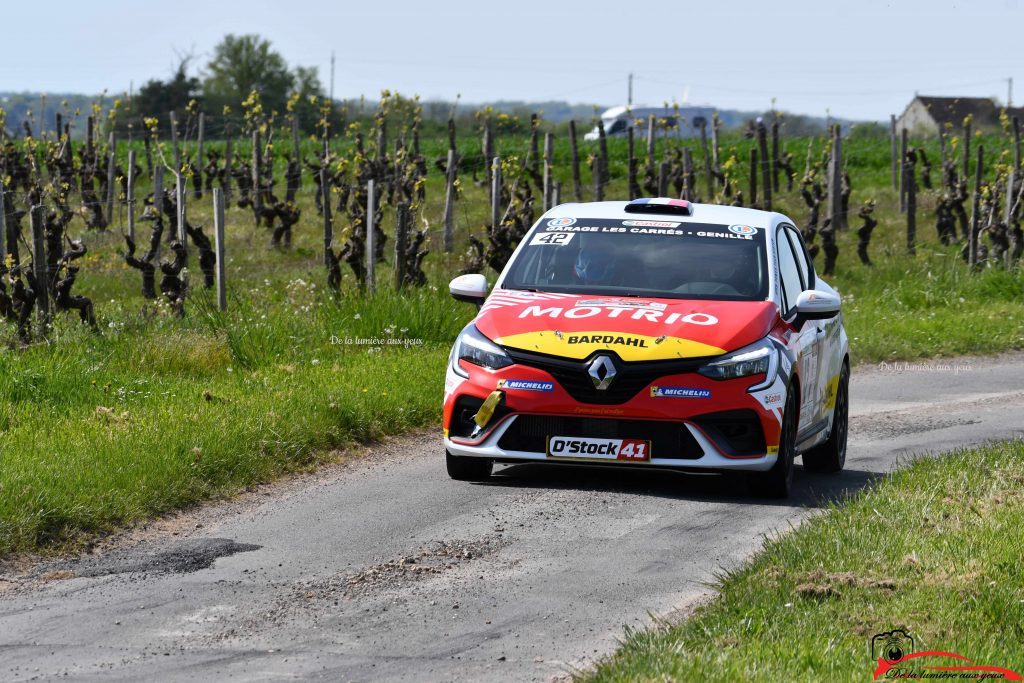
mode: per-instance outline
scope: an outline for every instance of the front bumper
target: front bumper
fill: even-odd
[[[527,462],[573,462],[606,466],[651,467],[691,470],[748,471],[765,471],[774,466],[777,458],[777,451],[760,455],[750,455],[740,458],[727,456],[695,425],[683,422],[703,453],[697,458],[653,457],[647,462],[630,462],[618,460],[602,460],[551,458],[543,452],[534,451],[506,450],[498,444],[520,415],[508,415],[480,441],[469,444],[445,437],[444,444],[447,451],[456,456],[487,458],[506,463]]]
[[[503,462],[570,462],[693,470],[765,471],[775,466],[786,387],[780,378],[769,389],[752,393],[747,390],[764,376],[716,382],[691,371],[638,379],[621,399],[601,404],[587,401],[573,378],[518,364],[492,372],[461,362],[470,378],[462,378],[449,370],[445,399],[444,428],[446,449],[455,456],[487,458]],[[651,457],[644,461],[551,458],[547,454],[547,436],[641,439],[651,441]],[[489,393],[505,387],[503,401],[489,423],[476,434],[469,419]],[[665,389],[685,388],[685,397],[665,398]]]

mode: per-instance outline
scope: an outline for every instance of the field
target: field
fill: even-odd
[[[193,262],[184,317],[177,317],[165,301],[142,298],[139,274],[122,259],[125,210],[119,203],[112,230],[88,232],[77,217],[67,231],[89,247],[73,290],[94,301],[99,328],[92,332],[71,313],[58,315],[50,332],[24,345],[11,324],[0,329],[0,554],[67,547],[98,533],[341,456],[346,445],[439,422],[444,362],[451,342],[474,311],[448,298],[447,281],[465,266],[469,235],[486,240],[489,205],[485,188],[471,182],[482,166],[479,139],[465,135],[457,141],[465,156],[456,211],[456,250],[448,255],[440,247],[445,178],[432,167],[426,178],[426,200],[414,209],[415,229],[427,228],[426,286],[394,292],[390,265],[378,264],[376,294],[365,293],[345,264],[339,293],[329,291],[322,259],[322,222],[313,205],[313,179],[305,173],[297,203],[302,212],[291,248],[271,248],[268,229],[256,226],[251,210],[231,206],[227,213],[228,311],[220,312]],[[917,256],[905,254],[903,224],[889,180],[889,138],[853,135],[844,152],[852,182],[851,229],[838,235],[839,259],[832,282],[842,293],[855,363],[1024,348],[1024,274],[995,265],[972,273],[958,256],[958,246],[941,246],[931,224],[936,197],[921,191]],[[856,209],[869,198],[876,200],[879,223],[870,246],[873,268],[856,261]],[[606,198],[627,197],[625,140],[609,140],[610,180]],[[560,135],[554,147],[554,167],[565,201],[571,192],[568,143]],[[808,210],[795,190],[776,197],[775,206],[803,226]],[[526,135],[497,138],[496,150],[504,159],[521,160],[529,149]],[[208,195],[188,203],[189,221],[211,227],[212,206]],[[731,134],[722,138],[723,158],[744,159],[752,142]],[[819,158],[823,139],[783,138],[801,166],[809,145]],[[424,139],[423,155],[430,163],[446,151],[448,140]],[[349,237],[347,216],[335,217],[336,245]],[[384,208],[384,231],[394,235],[394,206]],[[352,141],[338,139],[335,153],[350,156]],[[317,144],[304,140],[303,149],[312,158]],[[584,163],[584,189],[589,198],[589,174]],[[148,191],[148,181],[140,181],[139,196]],[[391,240],[384,253],[392,261]],[[986,146],[1003,143],[985,137]]]

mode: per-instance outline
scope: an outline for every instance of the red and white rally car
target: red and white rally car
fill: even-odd
[[[445,386],[443,422],[448,474],[458,480],[478,480],[490,476],[493,463],[568,462],[691,470],[743,470],[759,494],[783,497],[791,491],[795,457],[801,454],[805,469],[834,472],[844,466],[848,423],[849,348],[837,293],[817,277],[798,230],[790,219],[778,213],[665,199],[562,204],[543,215],[518,246],[489,296],[483,275],[462,275],[451,282],[453,297],[480,305],[479,315],[461,332],[450,354]]]

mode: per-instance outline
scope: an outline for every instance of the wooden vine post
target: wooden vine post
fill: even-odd
[[[915,167],[916,163],[916,154],[910,153],[905,159],[905,165],[904,176],[906,180],[906,208],[907,220],[906,243],[907,252],[911,256],[916,255],[916,231],[917,187]]]
[[[493,130],[489,116],[485,121],[484,126],[482,144],[481,143],[483,157],[485,161],[485,179],[490,188],[491,183],[491,167],[486,164],[486,160],[494,159],[494,153]]]
[[[174,167],[173,171],[176,177],[180,176],[181,172],[181,160],[178,135],[177,121],[176,112],[172,110],[169,117],[170,121],[172,141],[172,150]]]
[[[116,176],[115,178],[116,160],[116,138],[114,132],[110,132],[108,140],[107,171],[106,217],[108,226],[113,224],[113,212],[115,188]]]
[[[771,128],[771,132],[772,156],[771,160],[772,188],[773,193],[777,193],[780,191],[779,186],[779,180],[780,136],[778,117],[773,117]]]
[[[252,164],[251,168],[253,197],[252,202],[255,217],[258,224],[262,208],[262,198],[261,187],[262,183],[261,152],[261,144],[260,131],[257,129],[252,131]]]
[[[577,136],[576,124],[574,120],[570,120],[569,125],[570,146],[574,196],[577,201],[582,201],[582,193],[580,169],[580,163]]]
[[[136,181],[135,172],[136,153],[134,149],[130,149],[128,156],[127,187],[126,205],[127,203],[128,231],[128,235],[134,244],[136,238],[135,209],[135,191],[134,186]]]
[[[226,286],[225,240],[225,199],[221,188],[215,187],[213,191],[215,245],[216,265],[216,283],[218,307],[220,311],[227,311]]]
[[[979,240],[981,228],[981,185],[983,173],[983,145],[979,144],[977,150],[977,159],[975,171],[975,179],[973,203],[968,249],[968,263],[972,268],[976,267],[978,262]]]
[[[8,253],[6,242],[7,237],[6,220],[6,214],[3,178],[0,176],[0,269],[6,267],[6,261]]]
[[[700,133],[701,141],[704,157],[704,163],[706,175],[708,197],[705,201],[712,202],[715,192],[715,182],[713,173],[708,145],[707,134],[706,128],[707,124],[705,119],[700,118]]]
[[[970,177],[970,150],[972,123],[970,116],[969,116],[964,119],[963,126],[964,154],[963,161],[963,176],[965,179]]]
[[[841,216],[842,169],[841,162],[841,137],[839,124],[834,124],[831,133],[831,149],[827,174],[827,213],[832,229],[837,231],[843,228]]]
[[[228,123],[225,127],[226,146],[225,150],[224,173],[227,180],[224,184],[224,201],[229,204],[232,198],[232,191],[231,174],[233,166],[233,129],[232,124]]]
[[[692,153],[689,147],[684,147],[683,154],[683,186],[680,198],[691,202],[695,201],[694,172]]]
[[[627,158],[628,180],[628,195],[630,200],[638,198],[637,183],[637,166],[635,154],[635,145],[634,130],[632,126],[627,126]]]
[[[333,240],[333,229],[330,198],[331,194],[331,177],[325,164],[320,168],[320,184],[322,196],[323,214],[323,254],[325,266],[330,270],[332,263],[332,258],[331,251]]]
[[[762,170],[762,179],[763,209],[767,211],[772,211],[771,177],[770,158],[769,160],[767,137],[767,129],[763,121],[758,124],[757,131],[760,161]]]
[[[646,159],[645,172],[648,177],[653,177],[655,170],[655,140],[656,142],[655,132],[656,118],[654,114],[649,114],[647,124],[647,146],[646,150],[647,154]]]
[[[457,154],[455,148],[449,148],[446,167],[446,188],[443,221],[443,237],[444,249],[445,253],[451,253],[454,247],[454,206],[456,193],[457,163]]]
[[[500,157],[494,157],[490,165],[491,187],[491,218],[490,223],[492,232],[497,230],[501,217],[500,209],[502,184],[502,174],[501,161]]]
[[[905,127],[901,129],[901,137],[900,156],[901,162],[899,180],[899,208],[901,213],[906,212],[906,192],[908,180],[906,173],[906,160],[908,149],[908,131]]]
[[[543,203],[544,211],[551,209],[553,205],[553,180],[552,163],[553,141],[553,134],[549,132],[545,134],[544,142],[543,175]]]
[[[375,210],[376,204],[375,189],[375,183],[373,179],[369,179],[367,184],[366,229],[366,257],[367,261],[366,280],[367,291],[372,295],[375,291],[375,267],[376,263],[375,254]]]
[[[202,179],[203,158],[205,129],[205,114],[201,111],[198,115],[198,131],[197,158],[195,163],[194,194],[194,198],[201,198],[203,186]]]
[[[177,239],[181,244],[183,249],[187,250],[187,236],[185,228],[185,187],[184,174],[179,171],[176,175],[175,191],[177,232]]]
[[[37,205],[30,208],[30,222],[32,235],[33,269],[36,285],[36,304],[41,332],[44,334],[50,323],[49,294],[49,277],[47,271],[44,228],[45,212],[45,206]]]
[[[396,208],[397,217],[395,235],[395,248],[394,265],[395,291],[401,291],[404,287],[406,276],[406,255],[410,216],[409,205],[405,202],[399,202]]]
[[[757,148],[752,146],[749,151],[749,195],[747,204],[752,207],[756,207],[758,196],[758,184],[757,180],[758,168],[758,152]]]

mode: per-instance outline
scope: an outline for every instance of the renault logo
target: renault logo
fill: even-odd
[[[615,365],[609,357],[605,355],[599,355],[588,366],[588,373],[593,383],[595,389],[603,391],[609,388],[617,375],[617,371]]]

